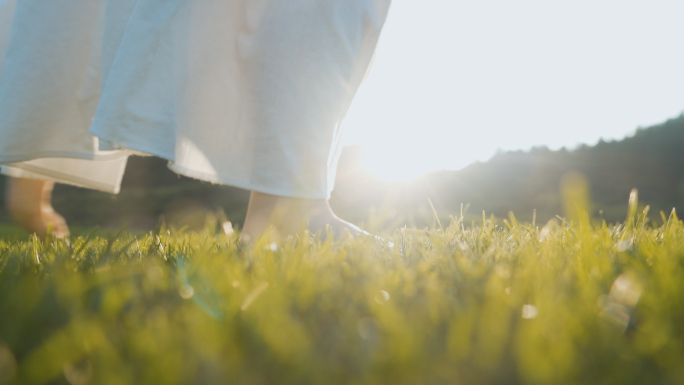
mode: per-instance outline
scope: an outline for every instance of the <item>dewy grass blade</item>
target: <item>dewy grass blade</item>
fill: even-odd
[[[108,237],[75,238],[69,246],[61,242],[42,243],[36,239],[3,243],[0,249],[0,369],[0,382],[10,384],[76,382],[87,378],[89,383],[204,383],[230,378],[234,383],[369,384],[463,383],[474,384],[505,384],[574,383],[667,384],[683,382],[684,342],[684,300],[684,227],[674,212],[659,226],[647,219],[647,209],[636,217],[635,198],[631,203],[632,225],[550,220],[541,230],[512,216],[505,222],[482,214],[482,223],[451,220],[448,226],[425,230],[405,229],[386,239],[402,246],[400,253],[363,238],[321,242],[304,234],[275,245],[270,243],[246,249],[209,228],[200,233],[188,231],[138,236],[124,232]],[[438,212],[430,201],[436,221]]]

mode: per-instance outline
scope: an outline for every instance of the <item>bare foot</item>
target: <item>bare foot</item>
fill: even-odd
[[[34,233],[44,239],[48,233],[48,229],[52,228],[51,232],[52,236],[59,238],[69,237],[69,230],[65,219],[58,213],[53,208],[51,204],[51,194],[55,183],[43,180],[20,178],[8,178],[8,182],[5,199],[5,205],[12,219],[30,233]]]
[[[349,222],[343,220],[336,216],[331,210],[330,215],[318,216],[313,216],[308,219],[307,230],[312,233],[324,237],[329,230],[336,239],[340,239],[346,237],[351,237],[355,238],[361,235],[372,235],[357,226]]]
[[[284,197],[255,192],[251,193],[247,214],[241,236],[241,241],[246,242],[256,239],[268,231],[273,229],[274,237],[277,238],[298,233],[305,229],[315,234],[325,235],[328,227],[335,237],[339,238],[350,235],[354,237],[366,233],[356,226],[339,218],[335,215],[326,199],[307,199]]]

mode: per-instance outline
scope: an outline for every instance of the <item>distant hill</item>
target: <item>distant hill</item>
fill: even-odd
[[[674,207],[684,210],[684,115],[656,126],[638,129],[634,136],[618,141],[609,142],[601,141],[595,146],[583,146],[571,151],[564,149],[553,151],[546,148],[535,148],[528,152],[517,151],[500,153],[487,162],[473,164],[459,171],[442,171],[431,173],[411,184],[379,185],[369,182],[370,178],[361,174],[353,175],[342,171],[338,191],[338,200],[345,202],[344,210],[351,210],[361,202],[381,207],[384,202],[398,202],[405,215],[419,213],[424,216],[429,197],[440,212],[458,214],[462,203],[466,205],[470,214],[480,218],[482,210],[500,217],[506,217],[511,210],[517,217],[530,220],[535,209],[539,219],[544,221],[562,213],[559,187],[562,177],[572,171],[583,173],[588,180],[595,215],[611,222],[624,220],[630,189],[639,189],[640,202],[651,205],[652,217],[657,217],[659,209],[668,213]],[[357,191],[349,186],[371,186],[370,192]]]
[[[390,229],[402,226],[419,227],[433,224],[434,216],[428,202],[429,198],[444,221],[450,215],[458,215],[463,203],[471,219],[481,218],[482,211],[504,218],[512,211],[519,219],[530,220],[535,209],[540,222],[562,213],[559,186],[562,177],[572,170],[584,174],[589,182],[595,215],[612,222],[624,220],[630,189],[637,188],[640,194],[640,202],[650,204],[655,218],[659,209],[668,212],[674,207],[684,211],[684,115],[659,125],[637,130],[634,136],[615,142],[600,142],[595,146],[583,146],[571,151],[565,150],[553,151],[543,148],[498,154],[485,163],[476,163],[458,171],[442,171],[431,173],[408,183],[390,183],[381,181],[361,169],[359,164],[362,154],[358,147],[345,147],[340,162],[337,185],[331,204],[342,217],[364,225],[372,230]],[[55,190],[54,203],[72,225],[92,226],[97,225],[143,229],[154,227],[160,216],[175,225],[201,226],[207,212],[222,211],[238,226],[243,219],[249,193],[243,190],[204,183],[175,175],[166,168],[166,162],[155,158],[131,157],[121,193],[117,196],[61,185]],[[7,220],[6,214],[0,210],[0,221]],[[0,177],[0,191],[4,191],[3,181]],[[412,149],[405,149],[409,157]]]

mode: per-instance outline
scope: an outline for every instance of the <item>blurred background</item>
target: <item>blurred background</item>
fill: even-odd
[[[610,222],[624,221],[630,189],[638,188],[641,202],[651,205],[652,218],[659,218],[658,210],[668,214],[674,206],[681,212],[684,205],[684,115],[656,126],[640,129],[631,137],[618,141],[600,141],[594,146],[585,145],[572,149],[550,150],[544,146],[525,151],[500,152],[486,162],[476,162],[462,169],[434,171],[407,181],[388,181],[377,176],[362,166],[363,150],[360,146],[346,147],[340,161],[337,183],[331,202],[338,215],[376,232],[388,232],[403,226],[420,228],[434,225],[434,216],[428,201],[432,201],[444,224],[450,215],[459,216],[464,205],[467,220],[481,221],[482,211],[506,218],[511,210],[519,219],[531,221],[535,209],[537,222],[542,224],[556,215],[563,215],[559,187],[562,177],[572,170],[585,175],[589,183],[594,216]],[[63,214],[71,225],[77,227],[101,226],[106,228],[153,229],[162,217],[171,226],[199,229],[204,226],[207,214],[221,213],[239,227],[246,211],[248,192],[239,189],[209,184],[178,176],[167,169],[165,161],[150,157],[131,157],[120,194],[113,195],[62,185],[56,187],[53,199],[55,208]],[[0,221],[7,223],[8,218],[3,210]],[[410,147],[405,154],[411,155]]]
[[[684,103],[682,99],[684,58],[681,51],[684,3],[673,1],[579,1],[569,2],[484,0],[477,2],[425,0],[419,2],[395,1],[377,51],[373,68],[344,121],[345,143],[332,204],[340,216],[379,233],[405,226],[418,228],[435,225],[430,199],[442,220],[461,213],[462,204],[467,218],[480,219],[483,212],[505,218],[512,211],[520,219],[531,220],[535,211],[538,224],[562,213],[559,190],[560,179],[571,170],[582,173],[588,179],[595,217],[612,222],[624,220],[630,189],[638,188],[641,202],[651,206],[656,218],[658,210],[684,209]],[[115,196],[64,186],[55,189],[54,204],[72,226],[125,227],[141,231],[155,227],[161,217],[173,226],[203,227],[207,214],[220,212],[239,227],[245,214],[248,191],[212,185],[176,176],[158,159],[133,157],[130,161],[120,195]],[[6,212],[0,210],[0,222],[7,222]]]

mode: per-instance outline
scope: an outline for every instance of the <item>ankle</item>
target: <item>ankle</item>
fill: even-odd
[[[275,196],[261,193],[253,192],[250,199],[241,238],[246,241],[255,239],[269,231],[273,232],[274,238],[295,234],[310,227],[310,222],[321,223],[328,223],[337,219],[329,205],[327,199],[307,199]]]
[[[18,178],[10,178],[7,188],[5,199],[5,206],[11,219],[30,233],[35,233],[41,237],[45,237],[50,227],[52,227],[52,234],[57,237],[65,237],[69,235],[68,227],[64,218],[55,211],[51,204],[51,195],[54,184],[47,181]]]
[[[8,182],[5,198],[5,206],[11,218],[16,221],[21,221],[27,217],[31,217],[40,216],[43,208],[46,204],[50,206],[50,202],[45,200],[44,191],[46,189],[45,182],[41,183],[41,181],[15,178],[11,178]]]

